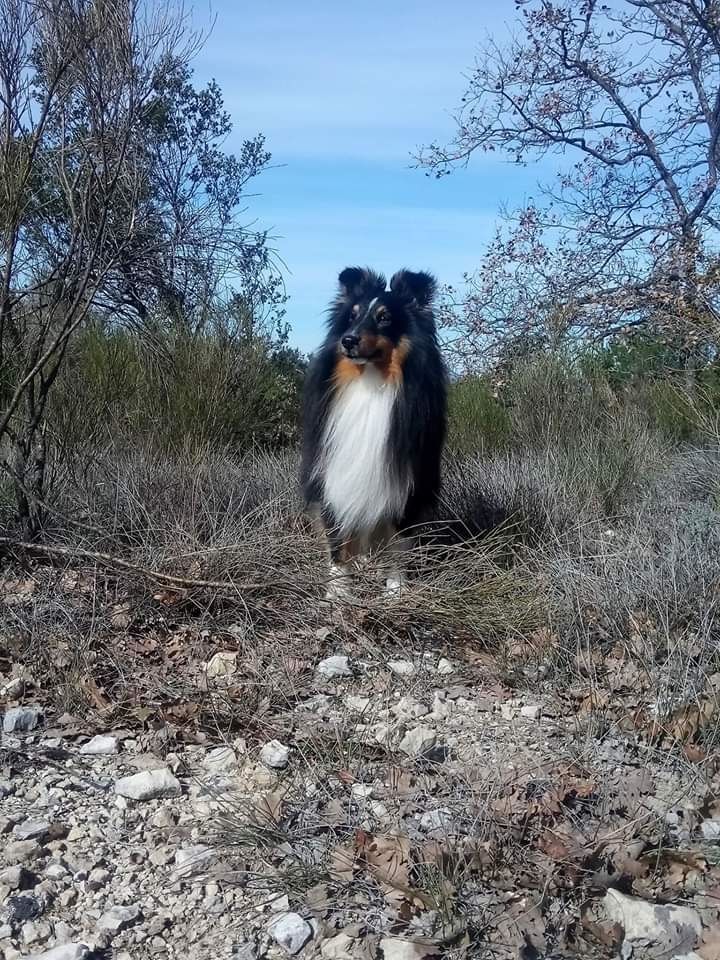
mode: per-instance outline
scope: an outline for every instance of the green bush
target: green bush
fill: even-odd
[[[61,452],[92,443],[151,443],[161,450],[211,443],[245,449],[252,445],[286,445],[297,438],[299,395],[305,363],[298,353],[259,336],[238,338],[217,329],[192,335],[184,331],[159,331],[150,336],[122,329],[107,330],[93,324],[78,335],[54,389],[48,419]]]
[[[508,413],[494,393],[488,380],[481,377],[466,377],[451,384],[449,393],[448,426],[448,448],[452,453],[470,455],[480,452],[491,452],[506,447],[510,438],[510,419]]]

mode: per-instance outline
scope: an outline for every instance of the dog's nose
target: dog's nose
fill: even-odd
[[[348,352],[357,347],[360,341],[360,337],[356,335],[352,334],[347,334],[342,337],[341,342],[344,349]]]

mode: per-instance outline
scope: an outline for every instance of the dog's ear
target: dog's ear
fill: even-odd
[[[436,293],[437,283],[434,277],[426,272],[414,272],[406,270],[401,270],[394,274],[390,282],[391,291],[402,299],[415,302],[422,307],[428,306],[432,301]]]
[[[386,284],[385,277],[368,268],[347,267],[340,273],[338,278],[341,296],[349,300],[356,301],[364,297],[371,298],[384,292]]]

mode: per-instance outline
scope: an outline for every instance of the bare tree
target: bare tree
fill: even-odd
[[[181,8],[151,0],[0,0],[0,465],[12,476],[26,538],[38,534],[47,469],[45,415],[48,398],[75,332],[89,315],[114,323],[128,318],[145,322],[152,311],[198,318],[227,276],[244,277],[248,300],[260,283],[276,284],[266,273],[269,260],[264,234],[244,229],[237,219],[242,188],[268,161],[260,137],[247,141],[238,160],[217,148],[230,127],[216,86],[197,92],[190,86],[188,64],[199,42]]]
[[[518,163],[555,154],[575,161],[541,190],[545,199],[509,216],[510,225],[500,228],[465,296],[458,297],[461,331],[486,347],[506,338],[582,338],[600,340],[610,335],[648,329],[692,347],[719,343],[720,323],[717,307],[720,267],[718,259],[718,166],[720,162],[720,4],[715,0],[617,0],[613,3],[520,1],[521,35],[503,47],[491,42],[480,53],[457,119],[457,134],[451,145],[430,145],[419,160],[440,175],[469,160],[476,151],[501,151]]]

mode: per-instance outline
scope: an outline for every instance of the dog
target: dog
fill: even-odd
[[[355,560],[381,547],[391,560],[384,588],[392,594],[404,585],[399,556],[409,543],[409,530],[430,516],[439,494],[441,456],[446,432],[447,376],[438,344],[432,306],[436,291],[436,279],[428,273],[402,270],[394,274],[387,290],[384,276],[368,268],[348,267],[339,274],[339,295],[330,307],[327,336],[310,364],[304,388],[301,481],[306,507],[319,523],[329,547],[330,571],[327,600],[350,597],[349,578]]]

